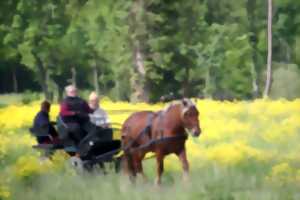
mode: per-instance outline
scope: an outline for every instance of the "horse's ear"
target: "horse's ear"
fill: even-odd
[[[184,98],[183,100],[182,98],[182,103],[184,107],[188,106],[188,102],[186,98]]]

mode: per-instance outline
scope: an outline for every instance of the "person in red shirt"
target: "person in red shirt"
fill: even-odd
[[[77,89],[74,85],[70,85],[65,88],[66,94],[66,98],[61,102],[60,107],[60,116],[63,122],[67,125],[69,132],[69,136],[75,143],[75,145],[78,145],[83,138],[90,132],[93,131],[94,127],[91,124],[89,119],[89,115],[92,111],[89,107],[86,101],[81,98],[77,95]]]

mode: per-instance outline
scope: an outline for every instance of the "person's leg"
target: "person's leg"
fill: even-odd
[[[86,133],[86,134],[82,139],[80,143],[87,143],[85,142],[93,141],[99,139],[97,135],[97,126],[96,126],[88,121],[87,121],[81,125],[82,130]]]
[[[53,125],[50,124],[49,127],[49,134],[53,137],[58,137],[58,134],[56,130]]]
[[[49,130],[49,134],[51,135],[52,139],[52,143],[55,144],[59,144],[60,142],[60,140],[57,132],[53,125],[50,125]]]
[[[38,144],[50,144],[51,142],[51,140],[47,137],[41,136],[39,136],[35,139],[37,139]]]
[[[69,123],[67,124],[68,128],[68,139],[72,139],[75,143],[75,144],[79,144],[79,143],[82,139],[83,138],[82,131],[79,124],[77,123]]]
[[[113,130],[110,128],[100,128],[97,133],[101,139],[101,140],[108,141],[112,141],[113,139]]]
[[[95,132],[95,128],[92,123],[88,122],[90,121],[85,121],[80,124],[80,125],[82,133],[84,133],[84,135],[82,135],[82,139],[80,141],[78,145],[78,151],[81,157],[86,157],[91,149],[93,145],[93,139]]]
[[[97,128],[97,126],[93,124],[89,121],[85,121],[81,123],[81,128],[88,134],[86,135],[96,134]]]

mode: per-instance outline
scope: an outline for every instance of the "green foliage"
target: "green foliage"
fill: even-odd
[[[149,96],[149,101],[158,101],[161,96],[172,93],[177,97],[184,96],[203,96],[221,99],[227,98],[234,99],[255,98],[263,89],[265,79],[264,74],[267,50],[266,27],[266,2],[257,0],[238,1],[232,0],[168,1],[169,0],[111,1],[85,0],[61,1],[47,0],[43,1],[9,0],[0,3],[0,50],[1,60],[6,62],[22,64],[33,71],[46,96],[55,90],[61,93],[63,87],[71,82],[72,74],[72,68],[76,70],[77,85],[81,88],[88,89],[96,89],[98,85],[101,93],[111,95],[116,99],[129,100],[138,87],[142,88]],[[275,0],[274,5],[273,32],[274,39],[273,46],[273,60],[277,62],[294,63],[299,67],[300,4],[290,0]],[[143,56],[139,62],[143,64],[145,73],[143,76],[137,68],[135,54],[138,50]],[[95,80],[95,71],[99,72]]]
[[[4,107],[11,104],[19,104],[21,102],[22,96],[21,94],[15,94],[11,93],[9,94],[1,94],[0,101],[0,105]]]
[[[271,97],[277,99],[275,98],[280,98],[284,97],[288,99],[300,98],[300,72],[299,68],[295,65],[290,64],[290,65],[279,64],[279,67],[274,71],[273,78],[273,82],[271,90]]]
[[[34,101],[39,100],[41,99],[40,94],[35,92],[29,91],[31,90],[27,90],[23,93],[22,98],[21,100],[23,104],[28,104]]]

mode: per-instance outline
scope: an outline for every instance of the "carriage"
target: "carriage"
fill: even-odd
[[[141,111],[131,114],[123,123],[121,131],[122,145],[120,140],[112,140],[112,129],[103,129],[101,134],[95,135],[88,137],[88,149],[87,154],[79,158],[75,156],[71,157],[72,164],[76,167],[90,170],[96,165],[102,166],[106,161],[114,164],[116,171],[120,169],[122,159],[122,167],[129,176],[134,177],[139,174],[145,177],[143,171],[142,162],[148,152],[154,152],[157,165],[157,176],[155,180],[156,184],[160,184],[162,175],[164,168],[164,158],[170,154],[176,154],[181,162],[185,180],[188,175],[189,169],[189,164],[187,158],[185,144],[189,134],[195,137],[199,136],[201,132],[199,117],[199,112],[196,105],[190,100],[185,98],[179,101],[173,102],[161,110],[156,112],[148,111]],[[58,144],[49,144],[52,146],[35,146],[35,148],[40,148],[46,150],[51,150],[62,149],[71,155],[75,154],[79,151],[76,146],[70,144],[68,141],[63,140]],[[68,127],[59,117],[56,124],[59,135],[62,137],[68,133]],[[31,130],[36,137],[43,137],[39,131]],[[117,156],[119,152],[123,152],[121,156]]]
[[[33,148],[40,150],[43,154],[44,157],[50,157],[54,152],[58,150],[62,150],[66,152],[70,157],[70,161],[71,165],[78,169],[91,170],[96,166],[103,168],[105,163],[110,163],[115,171],[119,171],[120,167],[121,157],[119,154],[121,150],[121,144],[120,140],[113,139],[113,128],[104,128],[97,132],[97,134],[89,136],[89,137],[84,139],[88,140],[84,147],[86,153],[82,156],[77,156],[79,151],[79,147],[73,143],[71,139],[67,137],[69,130],[68,125],[64,123],[60,116],[58,117],[56,122],[52,124],[55,126],[59,136],[58,140],[54,140],[48,133],[48,131],[41,128],[39,129],[30,128],[31,134],[39,141],[45,139],[51,142],[43,143],[39,143],[33,146]]]

